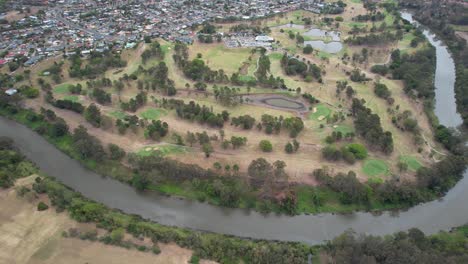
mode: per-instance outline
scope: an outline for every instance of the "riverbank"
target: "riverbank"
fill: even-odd
[[[311,247],[301,243],[257,240],[204,232],[195,231],[183,228],[165,226],[146,220],[139,216],[126,214],[118,210],[110,208],[102,204],[86,198],[55,180],[47,176],[29,178],[29,184],[21,184],[23,180],[19,180],[20,184],[17,188],[19,196],[38,203],[42,201],[43,207],[37,206],[36,213],[31,215],[31,219],[42,220],[35,224],[39,227],[42,226],[42,233],[37,232],[35,245],[40,242],[41,236],[49,237],[48,251],[41,254],[50,257],[58,239],[56,235],[62,234],[62,237],[75,237],[81,232],[74,223],[63,214],[52,213],[53,209],[59,212],[67,211],[71,219],[79,222],[79,226],[95,227],[103,230],[106,235],[101,232],[83,232],[82,239],[93,241],[100,237],[99,241],[109,244],[135,250],[146,251],[150,247],[158,249],[157,243],[175,243],[179,246],[194,251],[194,255],[198,258],[215,260],[221,263],[238,263],[242,261],[246,263],[269,263],[268,259],[274,259],[280,263],[306,263],[308,255],[312,252]],[[16,150],[16,143],[11,144],[8,139],[0,138],[0,152],[8,152],[12,156],[18,158],[7,158],[3,154],[0,171],[15,175],[12,184],[25,174],[18,174],[19,168],[23,168],[29,161],[22,157],[22,153]],[[7,215],[9,224],[11,215],[18,209],[18,201],[15,208],[7,207],[2,207]],[[6,198],[13,203],[10,191],[0,191],[3,203]],[[26,260],[32,256],[23,251],[24,256],[20,259]],[[75,229],[74,231],[62,230],[67,227]],[[15,218],[15,224],[19,224],[21,219]],[[7,245],[3,247],[0,239],[1,248],[7,250]],[[34,232],[32,225],[28,232]],[[52,204],[53,208],[49,208],[46,204]],[[4,256],[0,252],[0,259]],[[124,232],[130,234],[124,236]],[[124,253],[122,260],[126,258]],[[77,247],[77,252],[81,249]],[[49,225],[44,224],[48,221]]]
[[[61,151],[87,168],[101,175],[107,176],[129,185],[139,190],[145,190],[150,193],[155,191],[160,194],[169,195],[175,198],[180,198],[202,202],[217,206],[254,210],[258,212],[266,214],[271,212],[291,215],[329,213],[340,213],[345,214],[359,211],[376,212],[408,208],[420,202],[434,200],[437,196],[424,190],[417,196],[411,200],[405,200],[401,199],[382,201],[379,194],[378,184],[371,185],[367,183],[360,183],[360,190],[368,189],[376,191],[367,193],[365,200],[357,200],[349,202],[343,202],[343,194],[326,185],[320,186],[295,185],[291,186],[296,198],[292,203],[284,204],[279,201],[264,200],[256,198],[254,190],[240,179],[233,178],[219,177],[209,171],[212,176],[197,179],[195,185],[190,178],[177,182],[170,179],[174,177],[169,175],[163,181],[153,182],[149,179],[144,180],[144,186],[142,186],[142,176],[135,169],[116,161],[106,158],[98,161],[91,158],[83,159],[74,147],[72,132],[59,137],[53,137],[46,133],[41,135]],[[52,125],[31,110],[17,109],[12,114],[9,110],[0,108],[0,114],[23,124],[35,131],[41,130],[50,131]],[[213,186],[218,179],[225,184],[242,186],[242,191],[232,203],[232,196],[228,196],[230,203],[226,203],[221,195],[209,191],[208,186]],[[170,162],[164,166],[179,166]],[[405,188],[410,188],[406,184]]]

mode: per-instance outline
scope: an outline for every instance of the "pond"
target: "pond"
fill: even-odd
[[[305,105],[302,103],[292,100],[284,98],[278,98],[267,98],[260,101],[268,105],[280,108],[283,108],[297,110],[303,110],[305,109]]]
[[[334,54],[340,52],[343,48],[343,44],[340,42],[335,41],[326,43],[326,42],[320,40],[317,40],[313,41],[306,41],[305,40],[304,45],[309,45],[318,50],[321,51]]]
[[[340,33],[335,31],[328,31],[316,28],[313,28],[303,34],[304,36],[317,37],[325,38],[328,37],[332,39],[332,41],[337,41],[339,42],[341,40],[340,35]]]

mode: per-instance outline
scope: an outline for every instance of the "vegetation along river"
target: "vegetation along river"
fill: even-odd
[[[299,241],[311,244],[317,244],[333,238],[346,230],[351,228],[360,233],[382,235],[417,227],[428,234],[462,225],[468,222],[468,211],[465,206],[468,199],[468,173],[441,201],[435,201],[419,205],[397,215],[387,212],[377,216],[370,213],[360,212],[347,215],[328,214],[291,216],[270,214],[266,216],[258,213],[237,209],[220,208],[203,203],[183,200],[150,194],[137,193],[132,187],[108,178],[104,178],[88,170],[49,143],[39,135],[26,127],[0,116],[0,135],[13,138],[22,152],[39,166],[43,172],[54,177],[89,198],[131,214],[137,214],[165,225],[171,225],[247,237],[280,240]],[[437,49],[436,98],[445,104],[444,112],[436,111],[442,124],[457,125],[460,121],[454,107],[453,86],[455,76],[453,62],[445,47],[433,39],[433,35],[429,34],[427,36]],[[439,65],[440,61],[447,65]],[[451,74],[444,74],[450,70]],[[444,48],[445,52],[439,50]]]

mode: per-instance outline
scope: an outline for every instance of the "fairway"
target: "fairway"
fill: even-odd
[[[167,156],[173,154],[179,154],[188,152],[188,148],[184,146],[176,145],[172,145],[166,144],[164,145],[152,146],[148,146],[144,148],[137,152],[137,155],[144,157],[156,155],[157,156]]]
[[[161,117],[167,115],[167,111],[163,109],[150,108],[144,111],[145,112],[140,113],[140,116],[145,119],[152,120],[159,120],[160,118]]]
[[[326,120],[326,118],[330,116],[331,112],[331,109],[330,109],[323,104],[319,104],[314,107],[313,108],[311,114],[310,113],[309,118],[310,120],[314,120],[321,121]]]
[[[384,161],[375,159],[371,159],[364,162],[362,169],[365,174],[371,176],[380,176],[385,175],[389,173],[389,169],[387,165]]]
[[[421,164],[415,157],[412,156],[404,155],[402,156],[400,156],[400,161],[407,164],[409,169],[413,171],[416,171],[423,166]]]
[[[61,84],[57,86],[53,89],[53,92],[57,94],[64,94],[69,92],[69,88],[70,84],[68,84],[64,83],[66,84]]]

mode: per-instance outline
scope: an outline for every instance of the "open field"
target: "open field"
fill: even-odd
[[[156,255],[151,252],[141,252],[135,249],[130,250],[120,247],[112,246],[97,242],[75,238],[67,238],[62,236],[62,232],[74,228],[83,231],[92,230],[97,228],[91,224],[81,224],[70,219],[66,213],[56,213],[53,207],[41,212],[36,209],[38,201],[43,201],[50,204],[46,197],[35,198],[28,196],[22,198],[18,197],[14,189],[0,190],[0,231],[0,263],[31,264],[43,264],[66,263],[76,264],[91,263],[105,263],[122,264],[131,263],[172,264],[187,263],[191,256],[192,251],[181,248],[174,244],[166,244],[158,243],[162,253]],[[17,186],[30,186],[34,180],[35,176],[17,180]],[[206,264],[214,262],[200,261]]]

